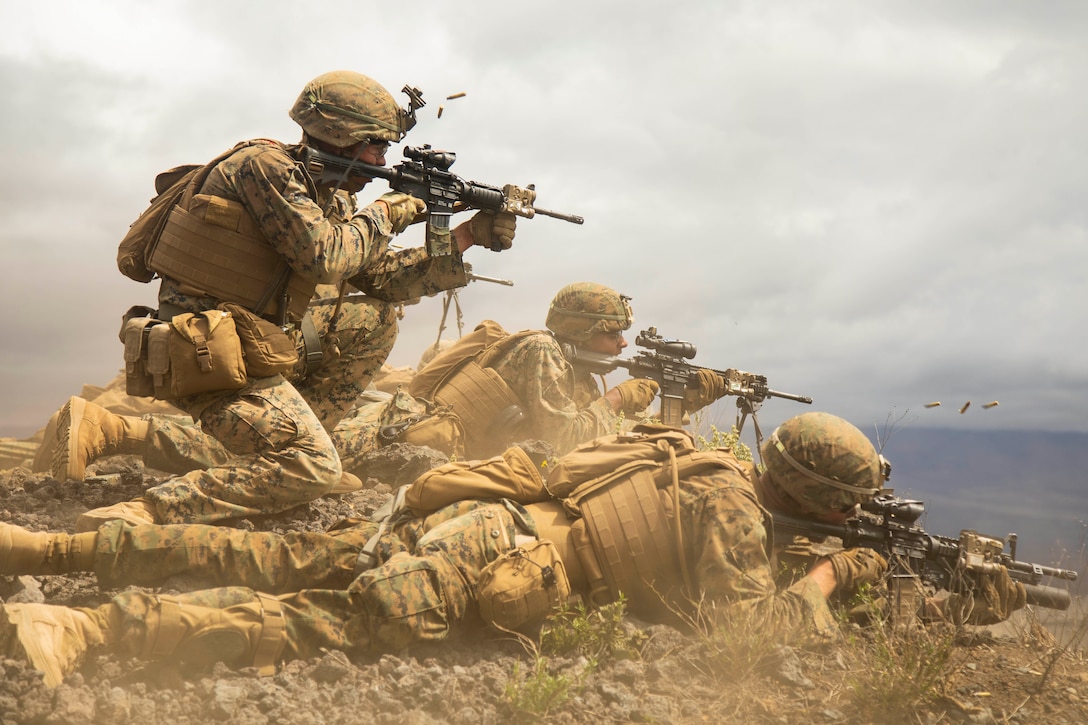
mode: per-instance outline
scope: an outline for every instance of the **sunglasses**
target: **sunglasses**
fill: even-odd
[[[377,140],[369,139],[366,145],[371,149],[375,156],[385,156],[391,146],[391,142],[384,140]]]

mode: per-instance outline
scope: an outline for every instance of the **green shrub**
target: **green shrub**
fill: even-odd
[[[646,638],[646,634],[626,622],[626,600],[622,597],[618,601],[589,611],[582,602],[572,608],[564,607],[550,617],[542,630],[540,643],[541,651],[548,654],[564,655],[579,654],[596,663],[619,659],[630,659],[638,657],[640,648]]]

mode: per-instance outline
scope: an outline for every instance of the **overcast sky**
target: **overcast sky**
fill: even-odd
[[[514,280],[514,287],[475,282],[458,294],[466,328],[489,316],[512,330],[542,327],[549,300],[568,281],[600,281],[634,297],[635,331],[647,326],[698,345],[696,364],[764,373],[775,389],[811,395],[816,404],[871,430],[891,417],[930,427],[1088,431],[1088,292],[1088,220],[1088,3],[992,1],[599,2],[298,2],[0,1],[0,246],[0,296],[7,318],[0,355],[0,427],[34,429],[84,383],[104,384],[122,367],[119,318],[129,305],[154,303],[155,286],[128,281],[115,268],[116,243],[150,198],[154,174],[180,163],[202,163],[240,140],[264,136],[294,143],[300,134],[286,112],[306,81],[322,72],[346,67],[373,76],[396,94],[405,83],[420,87],[428,103],[408,141],[457,151],[456,173],[487,184],[537,184],[539,206],[584,215],[583,227],[543,217],[520,221],[514,249],[500,255],[477,248],[467,255],[479,274]],[[391,363],[411,365],[438,335],[442,299],[408,308]],[[789,401],[768,401],[760,420],[768,428],[803,409]],[[360,196],[367,202],[386,189],[377,181]],[[418,227],[401,239],[422,243]],[[457,330],[452,306],[445,336]]]

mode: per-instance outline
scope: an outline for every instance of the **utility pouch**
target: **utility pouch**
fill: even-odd
[[[124,316],[119,337],[124,346],[124,353],[126,384],[126,393],[131,396],[144,397],[154,397],[154,386],[153,379],[147,368],[147,344],[151,327],[162,323],[154,317],[155,310],[144,307],[132,307]]]
[[[545,617],[568,600],[571,594],[570,582],[556,546],[549,540],[539,540],[511,550],[486,566],[481,573],[476,592],[479,614],[485,622],[502,630],[519,630],[542,623]]]
[[[395,435],[394,441],[416,446],[426,446],[444,453],[454,458],[463,458],[465,433],[459,418],[444,407],[436,406],[432,412],[412,421]],[[381,430],[384,443],[387,428]]]
[[[246,370],[241,345],[233,318],[230,314],[221,310],[209,310],[199,313],[186,313],[175,316],[169,323],[151,324],[147,335],[145,369],[152,379],[154,397],[161,400],[173,400],[205,392],[237,390],[246,384]]]
[[[280,326],[259,316],[241,305],[229,302],[220,304],[217,308],[232,315],[245,359],[245,367],[247,375],[254,378],[269,377],[278,374],[286,374],[292,371],[299,358],[298,351],[293,340]]]

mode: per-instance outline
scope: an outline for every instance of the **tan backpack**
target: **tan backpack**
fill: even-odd
[[[156,195],[151,201],[149,207],[133,222],[118,246],[117,259],[118,268],[125,276],[138,282],[147,283],[153,280],[156,274],[149,266],[151,254],[165,226],[171,210],[187,195],[191,198],[202,186],[213,168],[219,163],[242,148],[259,143],[272,144],[276,142],[261,139],[240,143],[204,165],[183,165],[172,168],[157,175],[154,183]]]
[[[497,372],[487,365],[524,337],[538,333],[532,330],[509,334],[496,322],[486,319],[472,331],[426,364],[410,383],[409,392],[414,396],[449,407],[461,421],[464,429],[466,454],[472,458],[486,458],[498,454],[519,435],[517,426],[522,419],[522,402]]]
[[[545,484],[552,496],[561,499],[569,497],[577,489],[583,488],[598,479],[615,473],[631,464],[647,466],[657,468],[660,462],[669,460],[669,449],[673,450],[678,457],[694,453],[696,449],[693,437],[685,430],[654,424],[639,424],[630,431],[597,438],[577,446],[573,451],[561,457],[556,465],[548,473]]]
[[[454,372],[464,364],[473,359],[486,348],[509,335],[496,321],[484,320],[468,334],[461,337],[449,347],[437,355],[417,372],[409,385],[408,391],[412,396],[432,400],[435,392]]]

